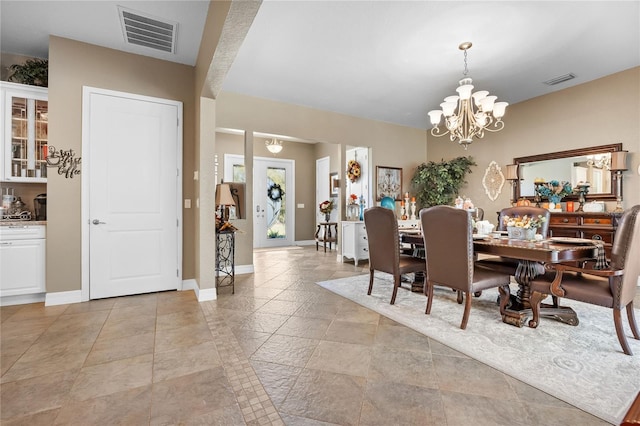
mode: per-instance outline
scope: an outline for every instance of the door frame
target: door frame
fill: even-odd
[[[173,100],[153,97],[87,86],[83,86],[82,109],[82,167],[85,171],[90,169],[90,112],[90,97],[95,94],[170,105],[177,107],[178,119],[176,142],[176,209],[178,221],[177,231],[177,244],[176,251],[178,272],[177,277],[177,290],[183,290],[182,274],[183,238],[182,186],[183,174],[182,168],[183,146],[183,102]],[[90,293],[90,255],[89,250],[90,236],[89,173],[81,173],[81,248],[81,302],[89,301]]]

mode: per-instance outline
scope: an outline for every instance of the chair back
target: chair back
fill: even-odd
[[[503,222],[503,217],[507,216],[511,217],[518,216],[522,217],[526,215],[530,217],[537,217],[541,214],[545,219],[540,228],[540,233],[543,238],[547,238],[550,219],[550,213],[548,209],[532,206],[517,206],[515,207],[510,207],[502,209],[499,214],[498,221],[498,225],[497,229],[501,231],[506,231],[506,226]]]
[[[365,226],[369,248],[369,261],[370,269],[395,274],[399,266],[400,249],[398,227],[397,219],[394,211],[380,206],[375,206],[364,210],[364,218]]]
[[[626,306],[630,301],[634,299],[637,289],[638,278],[640,274],[640,220],[637,218],[640,213],[640,205],[638,205],[626,210],[616,231],[611,257],[611,269],[624,269],[625,272],[622,278],[622,283],[619,296],[619,308]],[[614,294],[614,300],[616,300],[616,294]]]
[[[420,217],[424,241],[427,269],[427,279],[435,284],[445,285],[457,290],[471,291],[473,280],[473,248],[471,215],[467,210],[459,209],[449,206],[434,206],[420,211]]]

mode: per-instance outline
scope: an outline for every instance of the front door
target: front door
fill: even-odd
[[[254,157],[254,194],[253,198],[254,212],[254,248],[272,247],[293,245],[295,241],[294,234],[294,186],[293,172],[294,164],[293,160],[279,159],[273,159]]]
[[[180,102],[169,101],[95,89],[85,88],[84,109],[84,139],[83,148],[88,150],[88,164],[82,164],[89,175],[88,211],[85,217],[88,221],[89,269],[89,298],[92,299],[177,289],[180,282],[180,218],[181,121],[182,109]]]

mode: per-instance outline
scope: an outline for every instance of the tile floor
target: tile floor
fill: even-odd
[[[291,425],[526,425],[569,424],[598,425],[606,423],[384,317],[313,284],[318,281],[368,273],[368,264],[336,263],[336,252],[317,252],[314,247],[265,251],[255,253],[255,274],[237,276],[235,296],[224,288],[216,301],[197,303],[193,291],[169,292],[92,301],[87,303],[48,307],[38,304],[1,307],[1,339],[0,422],[4,425]]]

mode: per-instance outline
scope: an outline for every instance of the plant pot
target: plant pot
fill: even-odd
[[[536,228],[511,227],[507,227],[508,238],[512,239],[525,240],[535,240]]]
[[[330,222],[330,213],[325,213],[325,222]]]

